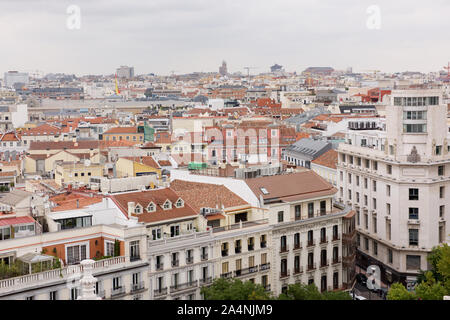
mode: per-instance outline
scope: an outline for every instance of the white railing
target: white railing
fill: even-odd
[[[58,280],[63,280],[74,275],[81,275],[82,269],[82,265],[69,265],[59,269],[55,269],[46,271],[12,278],[8,279],[0,280],[0,294],[6,292],[11,291],[35,284],[41,285],[47,283]],[[126,262],[125,256],[123,256],[100,260],[95,262],[93,269],[94,274],[102,271],[110,267],[121,266]]]

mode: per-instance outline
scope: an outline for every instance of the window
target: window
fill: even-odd
[[[57,300],[57,291],[51,291],[49,294],[49,300]]]
[[[438,176],[443,176],[444,174],[444,165],[440,165],[439,167],[438,165]]]
[[[369,239],[368,238],[364,238],[365,250],[369,250]]]
[[[392,204],[388,203],[386,205],[386,214],[389,215],[391,214],[391,205]]]
[[[376,233],[377,233],[377,218],[375,217],[372,218],[372,222],[373,232]]]
[[[445,205],[441,205],[439,208],[439,216],[440,218],[444,217],[445,209]]]
[[[373,209],[376,209],[377,207],[377,205],[376,198],[374,198],[372,199],[373,205]]]
[[[76,245],[74,246],[68,246],[66,247],[67,251],[67,256],[66,254],[68,264],[75,264],[87,258],[87,253],[86,255],[87,249],[87,245]]]
[[[171,233],[171,237],[179,236],[180,234],[180,226],[178,225],[174,226],[172,226],[170,227]]]
[[[375,180],[373,180],[372,184],[373,182],[373,191],[376,192],[377,190],[377,181]]]
[[[108,256],[113,257],[114,255],[114,242],[109,241],[105,241],[105,255]]]
[[[356,176],[356,186],[359,186],[360,184],[360,177],[358,176]]]
[[[410,206],[409,211],[409,219],[413,219],[415,220],[419,219],[419,208],[411,208]]]
[[[121,288],[121,278],[119,277],[114,277],[113,280],[113,290],[117,290]]]
[[[406,268],[409,270],[419,270],[421,267],[421,256],[417,255],[407,255],[406,258]]]
[[[436,147],[435,151],[436,155],[442,155],[442,146],[436,146]]]
[[[403,127],[403,131],[407,133],[425,133],[427,129],[427,125],[425,124],[404,124]]]
[[[176,203],[176,207],[179,208],[183,207],[184,205],[184,201],[182,199],[178,199],[178,201]]]
[[[364,178],[364,188],[367,189],[368,187],[368,179],[366,178]]]
[[[387,232],[386,230],[388,240],[391,240],[391,225],[390,221],[386,221],[386,228]]]
[[[444,198],[445,188],[444,186],[440,186],[439,191],[439,196],[441,199]]]
[[[163,206],[164,210],[172,209],[171,208],[171,202],[168,200],[167,199]]]
[[[263,194],[265,195],[269,194],[269,193],[266,188],[262,187],[260,189]]]
[[[386,195],[389,196],[391,195],[391,186],[390,185],[386,185]]]
[[[312,218],[314,215],[314,203],[310,202],[312,203],[308,203],[308,218]]]
[[[162,235],[161,230],[161,228],[156,228],[158,229],[153,229],[152,232],[152,239],[154,240],[161,239]]]
[[[142,206],[138,204],[139,205],[136,205],[135,209],[135,213],[138,214],[142,213]]]
[[[135,240],[137,241],[131,241],[130,244],[130,261],[135,261],[140,259],[140,255],[139,240]]]
[[[392,165],[387,165],[387,174],[392,174]]]
[[[409,245],[414,246],[418,246],[419,236],[419,230],[417,229],[409,229]]]
[[[392,249],[388,249],[388,262],[392,264],[393,262],[393,254]]]
[[[351,180],[352,176],[351,173],[348,173],[348,183],[352,183],[352,178]]]
[[[284,216],[284,211],[279,211],[278,214],[278,220],[279,224],[281,222],[283,222]]]
[[[76,288],[72,288],[71,291],[71,300],[77,300],[78,296],[78,289]]]
[[[409,200],[419,200],[419,189],[415,188],[409,188]]]
[[[295,220],[300,220],[301,218],[301,205],[295,205]]]
[[[152,212],[156,211],[156,207],[154,203],[152,202],[148,204],[147,209],[148,212]]]
[[[368,215],[366,212],[364,215],[364,223],[365,229],[368,229]]]

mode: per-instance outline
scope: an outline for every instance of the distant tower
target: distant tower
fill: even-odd
[[[228,74],[227,70],[227,66],[226,61],[223,61],[221,66],[219,68],[219,74],[222,76],[224,76]]]

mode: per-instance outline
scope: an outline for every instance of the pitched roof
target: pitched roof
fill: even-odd
[[[167,220],[176,219],[197,215],[198,213],[184,200],[184,206],[180,208],[175,207],[175,203],[180,197],[180,195],[170,188],[166,188],[160,189],[153,190],[119,194],[110,197],[117,204],[119,208],[124,214],[128,214],[128,202],[134,202],[136,206],[138,203],[144,208],[143,213],[139,214],[131,214],[134,216],[138,217],[138,222],[151,223],[159,222]],[[156,209],[154,212],[147,212],[146,209],[151,202],[155,203]],[[172,202],[172,209],[164,210],[163,206],[167,199]]]
[[[37,127],[26,130],[22,132],[23,137],[24,136],[29,136],[48,135],[53,135],[58,134],[62,132],[62,129],[56,126],[54,126],[46,123]]]
[[[261,177],[244,180],[252,191],[259,198],[261,195],[264,200],[271,201],[289,201],[302,200],[322,196],[335,194],[337,190],[330,184],[314,172],[310,170],[302,171],[302,172],[287,174]]]
[[[152,156],[135,156],[131,157],[120,157],[122,158],[133,161],[139,163],[149,166],[153,168],[159,169],[160,167],[158,163],[154,160]]]
[[[30,223],[34,223],[35,221],[32,217],[28,216],[22,216],[24,217],[6,218],[0,219],[0,226],[16,225],[21,224]]]
[[[81,140],[76,142],[70,141],[33,141],[31,142],[29,150],[48,150],[46,149],[52,150],[65,149],[63,148],[70,149],[98,149],[100,144],[97,140],[93,141],[87,140]]]
[[[137,127],[114,127],[103,133],[106,134],[124,134],[122,133],[134,134],[138,133],[137,131]]]
[[[0,141],[20,141],[20,137],[17,133],[13,132],[9,132],[4,134],[0,137]]]
[[[336,165],[337,163],[338,157],[338,153],[334,149],[330,149],[314,160],[312,162],[318,165],[320,165],[334,169],[338,168],[337,167]]]
[[[27,197],[32,195],[33,193],[25,191],[18,189],[14,189],[9,192],[0,195],[0,203],[3,203],[9,205],[14,206]]]
[[[248,205],[250,204],[244,200],[223,185],[194,182],[175,179],[171,182],[170,187],[174,190],[198,212],[202,207],[213,208],[224,206],[225,210],[227,208]]]
[[[61,211],[72,210],[85,207],[102,201],[102,197],[96,196],[90,197],[90,196],[73,193],[64,193],[50,198],[51,201],[57,204],[57,207],[52,208],[52,211]]]

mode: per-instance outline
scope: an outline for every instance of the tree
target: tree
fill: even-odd
[[[352,300],[348,292],[341,291],[331,292],[325,292],[321,293],[315,285],[316,284],[309,284],[309,285],[298,283],[300,284],[293,284],[289,285],[286,292],[279,295],[278,299],[281,300]]]
[[[403,284],[399,283],[394,283],[391,287],[389,291],[387,296],[387,300],[413,300],[415,299],[415,295],[407,290]]]
[[[433,277],[433,272],[429,271],[425,273],[425,278],[426,280],[417,285],[415,289],[415,294],[419,299],[424,300],[442,300],[444,295],[446,294],[446,290],[442,284],[442,282],[438,281]]]
[[[220,278],[215,280],[209,287],[206,286],[202,287],[201,292],[204,296],[205,300],[266,300],[270,299],[270,294],[266,291],[262,285],[258,284],[248,281],[243,282],[238,279],[228,279]]]

